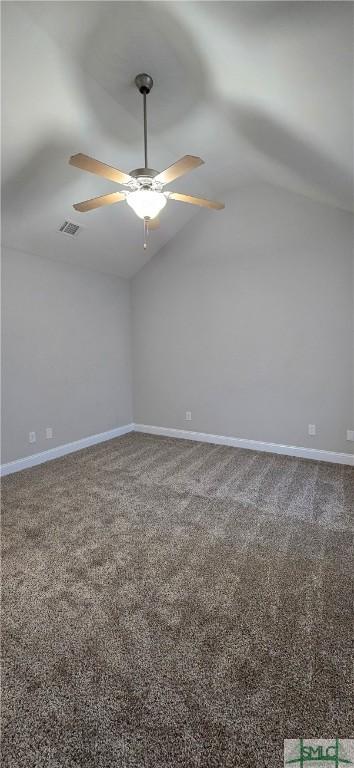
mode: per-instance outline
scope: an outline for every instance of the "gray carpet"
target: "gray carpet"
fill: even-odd
[[[221,768],[279,768],[283,763],[283,738],[352,736],[351,722],[352,536],[351,516],[354,508],[354,469],[347,467],[146,435],[132,434],[6,478],[3,482],[3,734],[2,757],[6,768]]]

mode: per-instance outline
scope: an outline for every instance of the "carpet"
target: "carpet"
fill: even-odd
[[[278,768],[282,765],[284,738],[352,736],[351,707],[352,560],[354,492],[354,470],[350,467],[134,433],[5,478],[2,484],[3,524],[3,765],[10,768]]]

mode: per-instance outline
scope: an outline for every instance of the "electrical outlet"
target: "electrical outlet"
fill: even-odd
[[[308,427],[308,433],[311,437],[312,436],[316,435],[316,425],[314,424],[309,424]]]
[[[36,441],[36,432],[34,431],[30,432],[29,433],[29,442],[31,443],[35,443]]]
[[[347,430],[347,438],[346,436],[347,441],[354,441],[354,430]]]
[[[191,421],[192,417],[191,411],[186,411],[185,420],[187,421]]]
[[[47,427],[46,430],[46,439],[52,439],[53,437],[53,431],[52,427]]]

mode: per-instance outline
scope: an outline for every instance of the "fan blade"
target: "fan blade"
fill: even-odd
[[[205,163],[201,158],[194,156],[186,155],[163,171],[156,176],[154,180],[160,182],[158,183],[166,184],[171,182],[183,175]]]
[[[79,153],[70,157],[69,164],[81,169],[95,174],[119,184],[127,184],[133,180],[131,176],[119,170],[94,159],[84,154]]]
[[[117,192],[108,194],[75,204],[73,206],[74,209],[81,212],[86,212],[99,207],[116,203],[124,200],[126,196],[124,192]]]
[[[217,202],[208,200],[207,199],[173,192],[169,194],[169,199],[175,200],[212,209],[222,209],[225,207],[224,203]]]
[[[158,218],[156,218],[152,219],[147,221],[147,226],[149,230],[151,230],[156,229],[160,227],[160,221]]]

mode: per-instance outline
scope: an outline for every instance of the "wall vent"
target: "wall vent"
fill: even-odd
[[[80,229],[80,226],[71,222],[67,220],[65,220],[61,226],[59,228],[59,232],[61,232],[71,237],[75,237],[77,236]]]

